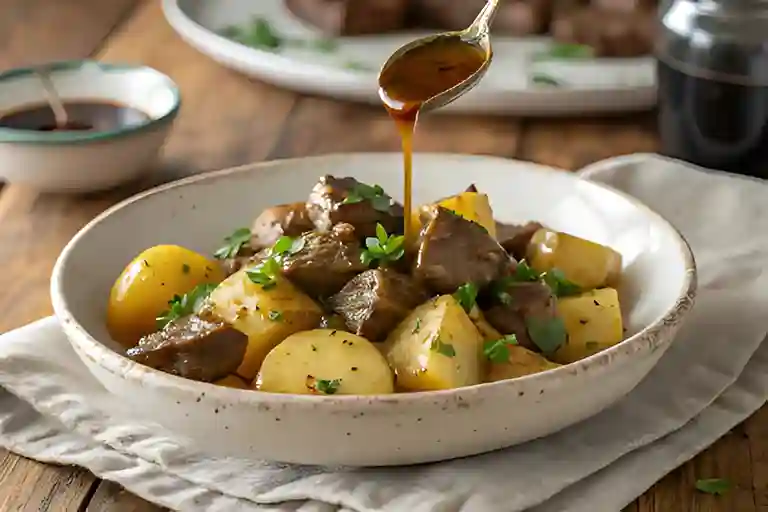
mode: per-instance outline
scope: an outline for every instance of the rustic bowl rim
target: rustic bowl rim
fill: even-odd
[[[161,80],[172,95],[172,103],[166,112],[157,117],[150,117],[146,120],[138,124],[114,129],[99,131],[60,131],[42,132],[4,127],[0,127],[0,143],[57,144],[73,144],[91,142],[106,141],[144,131],[168,124],[176,118],[181,107],[181,93],[176,83],[169,77],[163,73],[151,67],[143,65],[123,63],[107,63],[89,59],[78,59],[53,62],[33,67],[14,68],[0,73],[0,88],[6,82],[33,74],[41,71],[54,75],[59,72],[78,71],[86,67],[98,69],[102,74],[119,73],[117,74],[142,73],[152,75]],[[23,103],[15,106],[22,107]]]
[[[169,192],[198,182],[213,182],[234,175],[260,172],[275,166],[289,166],[295,162],[361,156],[374,157],[392,153],[371,152],[367,153],[335,153],[308,157],[280,159],[242,165],[187,177],[152,188],[124,200],[106,210],[83,227],[64,248],[56,262],[52,273],[50,293],[54,311],[71,343],[78,345],[83,355],[108,372],[127,380],[136,380],[148,388],[158,388],[191,393],[192,398],[204,396],[209,400],[230,404],[241,403],[274,407],[366,407],[374,405],[389,407],[435,400],[462,402],[490,391],[520,385],[541,388],[562,385],[568,375],[576,375],[605,368],[620,358],[627,358],[640,351],[652,352],[672,342],[672,337],[663,335],[679,325],[694,305],[697,288],[697,268],[690,246],[680,231],[662,216],[632,196],[605,184],[587,180],[591,185],[622,197],[656,222],[665,225],[677,235],[678,248],[685,264],[683,282],[673,306],[653,322],[616,345],[579,361],[546,371],[517,378],[445,390],[378,395],[304,395],[269,393],[246,389],[237,389],[186,379],[144,366],[131,360],[100,342],[83,327],[69,310],[62,283],[69,254],[89,230],[117,211],[139,202],[148,197]],[[419,157],[457,157],[510,162],[507,158],[453,153],[419,153]],[[529,162],[516,161],[541,172],[562,174],[566,171]],[[569,173],[576,180],[582,180],[580,176]]]

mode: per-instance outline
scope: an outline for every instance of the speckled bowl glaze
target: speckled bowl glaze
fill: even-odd
[[[36,131],[0,127],[0,179],[13,183],[24,184],[46,192],[84,193],[107,189],[138,178],[150,169],[169,133],[180,107],[180,94],[174,82],[162,73],[146,66],[110,64],[85,60],[57,62],[35,68],[14,69],[0,74],[0,115],[20,109],[25,106],[46,104],[46,95],[36,71],[46,71],[63,102],[80,100],[113,103],[135,108],[147,115],[148,119],[138,124],[102,131]]]
[[[471,182],[490,194],[496,218],[506,221],[539,220],[555,228],[612,246],[623,254],[625,276],[620,290],[629,338],[611,349],[565,367],[522,378],[445,391],[379,396],[295,396],[230,389],[178,378],[137,364],[119,354],[104,325],[108,291],[125,264],[146,247],[164,243],[180,244],[210,254],[231,229],[250,222],[264,207],[303,199],[320,174],[350,175],[368,183],[379,183],[398,199],[401,188],[401,155],[395,153],[338,155],[269,162],[189,178],[138,195],[105,212],[77,234],[60,255],[52,277],[52,303],[74,348],[92,373],[117,399],[131,404],[137,416],[158,423],[203,454],[309,464],[370,466],[420,463],[477,454],[545,436],[600,412],[632,390],[664,354],[692,305],[696,286],[695,262],[685,240],[665,220],[631,197],[565,172],[511,160],[465,155],[416,155],[415,201],[422,202],[457,193]]]

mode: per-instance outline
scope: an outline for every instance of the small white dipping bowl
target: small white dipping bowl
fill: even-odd
[[[339,155],[270,162],[193,177],[143,193],[114,207],[87,225],[65,248],[52,275],[52,304],[75,350],[95,377],[137,417],[156,422],[202,454],[310,464],[374,466],[417,463],[477,454],[544,436],[598,413],[633,389],[667,350],[693,302],[696,285],[695,263],[687,244],[670,224],[632,197],[568,173],[522,162],[480,156],[419,154],[415,156],[414,197],[417,204],[454,194],[473,184],[489,194],[496,219],[509,222],[536,219],[552,227],[613,247],[624,256],[624,274],[620,291],[628,338],[614,347],[567,366],[521,378],[444,391],[374,396],[317,396],[276,394],[232,389],[183,379],[142,366],[122,356],[104,326],[109,290],[124,266],[142,250],[158,244],[179,244],[210,255],[235,228],[246,225],[267,206],[304,200],[320,175],[353,176],[370,184],[377,183],[400,201],[402,156],[396,153]]]
[[[171,79],[156,70],[142,66],[108,64],[86,60],[58,62],[36,68],[15,69],[0,74],[0,117],[29,107],[47,104],[46,93],[36,71],[44,71],[49,75],[57,92],[63,101],[104,102],[135,108],[147,115],[148,121],[107,131],[39,131],[0,127],[0,178],[11,183],[25,184],[45,192],[88,192],[107,189],[137,178],[149,170],[167,136],[180,107],[180,93]]]

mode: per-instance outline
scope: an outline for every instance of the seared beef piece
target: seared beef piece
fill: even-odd
[[[484,310],[485,319],[497,330],[504,334],[515,334],[520,345],[531,350],[539,352],[541,351],[533,342],[528,334],[526,322],[530,317],[539,320],[547,320],[557,317],[556,300],[551,290],[546,284],[539,282],[511,282],[501,290],[497,290],[491,306]],[[507,295],[500,296],[501,291]]]
[[[389,196],[383,193],[373,200],[361,197],[360,191],[374,189],[350,177],[340,178],[327,175],[320,179],[311,192],[306,207],[309,215],[318,231],[327,231],[334,225],[342,222],[352,224],[359,239],[376,236],[375,230],[377,223],[381,223],[385,230],[390,234],[403,232],[403,211],[402,206],[389,200]],[[354,202],[344,202],[351,193]]]
[[[652,53],[656,21],[655,10],[650,9],[625,12],[618,10],[606,10],[590,6],[581,8],[570,13],[556,17],[552,22],[551,31],[555,40],[564,43],[590,45],[594,50],[596,56],[611,57],[632,57]]]
[[[494,33],[520,36],[541,33],[545,31],[550,18],[552,0],[509,0],[500,5],[493,22],[492,29]],[[447,30],[460,30],[469,26],[488,0],[414,0],[413,8],[415,17],[420,25]]]
[[[509,272],[509,256],[493,237],[479,224],[465,219],[442,207],[435,206],[432,212],[432,218],[421,231],[417,258],[413,271],[414,277],[435,292],[443,294],[452,293],[461,285],[470,282],[481,288]]]
[[[405,26],[409,0],[285,0],[286,7],[297,17],[319,29],[328,36],[374,34],[402,29]]]
[[[194,380],[211,382],[235,372],[241,363],[247,346],[247,337],[224,323],[202,319],[193,315],[171,322],[162,330],[144,337],[139,342],[137,346],[128,350],[126,355],[135,361],[158,370]]]
[[[391,330],[414,308],[428,299],[428,295],[409,277],[386,267],[365,271],[351,280],[335,295],[330,298],[329,305],[344,318],[346,324],[352,332],[374,342],[383,341]]]
[[[315,228],[308,215],[304,201],[296,203],[280,205],[265,209],[255,220],[252,227],[251,248],[257,251],[265,248],[272,247],[281,236],[296,237]]]
[[[525,259],[527,247],[534,233],[544,226],[537,222],[529,222],[523,225],[511,224],[507,224],[500,222],[496,222],[496,228],[497,238],[502,247],[517,260]]]
[[[361,249],[354,229],[351,225],[342,223],[334,225],[330,232],[323,233],[311,232],[303,234],[304,244],[301,250],[293,254],[286,255],[283,260],[283,274],[294,284],[310,295],[316,297],[327,297],[339,291],[348,281],[361,272],[365,271],[368,267],[360,261]]]

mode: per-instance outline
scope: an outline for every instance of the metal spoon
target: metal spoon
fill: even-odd
[[[61,99],[50,77],[46,71],[38,70],[36,73],[43,87],[48,103],[54,114],[55,122],[57,129],[66,129],[68,122],[68,115]]]
[[[466,30],[440,33],[415,40],[397,49],[383,65],[379,74],[379,83],[381,83],[381,75],[390,65],[404,54],[416,47],[428,44],[442,38],[460,38],[465,42],[479,46],[486,54],[485,62],[475,73],[462,82],[422,103],[420,112],[424,112],[442,107],[454,101],[477,85],[482,79],[490,66],[493,55],[490,39],[490,25],[498,7],[500,0],[488,0],[485,5],[471,25]]]

